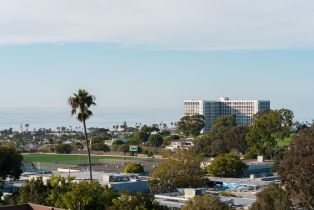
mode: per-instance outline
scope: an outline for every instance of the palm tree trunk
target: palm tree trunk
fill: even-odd
[[[88,136],[86,127],[86,123],[84,119],[83,121],[84,131],[85,133],[86,143],[88,154],[89,167],[90,175],[90,181],[92,181],[92,170],[91,159],[90,150]]]

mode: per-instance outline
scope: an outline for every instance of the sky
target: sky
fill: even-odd
[[[235,1],[227,0],[79,0],[1,0],[0,5],[0,69],[1,107],[66,107],[67,98],[79,88],[84,88],[96,96],[98,106],[102,107],[165,108],[169,107],[183,109],[183,99],[217,99],[221,96],[228,96],[232,99],[270,99],[273,108],[285,107],[293,110],[299,120],[309,120],[314,118],[314,82],[314,12],[314,2],[310,0],[239,0]]]

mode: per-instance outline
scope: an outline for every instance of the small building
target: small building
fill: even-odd
[[[206,189],[204,188],[186,188],[184,189],[177,189],[177,191],[175,192],[160,194],[155,195],[155,201],[161,205],[166,206],[171,209],[174,210],[181,209],[181,208],[188,200],[193,198],[196,196],[200,196],[205,195],[206,191]]]
[[[117,191],[138,192],[148,192],[149,190],[148,178],[146,177],[141,177],[137,175],[121,174],[104,174],[102,184],[107,185]]]
[[[179,149],[186,149],[192,147],[194,145],[192,141],[184,140],[180,140],[176,141],[171,141],[169,146],[168,146],[165,148],[173,151]]]

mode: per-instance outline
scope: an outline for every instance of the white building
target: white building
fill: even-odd
[[[270,109],[270,100],[231,100],[227,97],[223,97],[218,100],[220,101],[206,100],[184,100],[184,115],[186,116],[197,115],[195,114],[203,115],[205,119],[205,126],[203,131],[208,131],[214,123],[215,119],[221,116],[232,115],[236,115],[236,121],[237,125],[250,125],[252,122],[253,116],[260,111],[267,109]]]
[[[166,146],[166,150],[167,149],[174,151],[178,149],[187,149],[195,145],[193,143],[192,141],[183,140],[179,140],[177,141],[171,141],[169,146]]]

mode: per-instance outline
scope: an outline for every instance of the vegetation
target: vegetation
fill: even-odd
[[[129,139],[129,141],[133,141],[131,142],[137,141],[137,143],[146,143],[149,139],[150,135],[154,132],[159,132],[160,130],[157,125],[154,125],[150,126],[144,125],[141,129],[134,133]]]
[[[251,152],[257,155],[265,155],[271,151],[277,144],[276,139],[277,138],[283,139],[290,136],[289,130],[292,125],[293,113],[292,111],[285,109],[278,110],[265,110],[256,114],[253,120],[253,124],[250,129],[247,135],[247,139]]]
[[[290,137],[286,137],[282,139],[280,138],[276,138],[277,146],[280,147],[287,147],[291,144],[293,136],[293,135],[288,136]]]
[[[213,196],[209,195],[204,195],[206,196],[197,196],[187,202],[186,203],[182,208],[182,210],[231,210],[233,209],[226,204],[222,202],[217,198]]]
[[[91,149],[97,151],[101,151],[105,152],[110,151],[110,150],[109,146],[105,144],[105,138],[102,137],[97,135],[97,136],[92,137],[90,138],[91,144]]]
[[[238,197],[236,195],[231,192],[223,191],[219,193],[220,196],[227,197]]]
[[[13,145],[9,145],[3,146],[5,145],[0,145],[0,181],[4,180],[8,177],[12,179],[18,179],[20,176],[22,172],[22,164],[23,158],[21,154],[17,152],[14,146]]]
[[[140,164],[136,163],[132,163],[128,165],[124,170],[125,173],[143,173],[144,171],[144,167]]]
[[[61,154],[70,154],[72,150],[72,148],[70,144],[60,144],[62,143],[58,144],[55,148],[56,153]]]
[[[91,95],[86,91],[82,89],[78,89],[78,93],[74,93],[74,95],[68,99],[68,102],[71,107],[71,114],[72,116],[76,114],[77,112],[77,120],[83,123],[84,130],[88,155],[89,165],[90,177],[90,181],[92,181],[92,167],[90,153],[90,148],[87,131],[86,124],[86,120],[90,118],[93,114],[91,110],[90,112],[90,107],[97,104],[93,101],[95,101],[95,97]]]
[[[155,135],[150,135],[149,139],[148,141],[150,146],[156,147],[160,147],[163,143],[163,138],[158,134],[153,134]]]
[[[284,157],[283,161],[280,168],[279,173],[282,182],[295,206],[306,209],[314,209],[314,188],[313,190],[314,182],[314,145],[314,129],[304,129],[295,135],[287,153]]]
[[[223,116],[216,119],[210,131],[206,134],[201,136],[195,140],[195,144],[194,148],[195,152],[203,154],[207,156],[215,156],[231,152],[243,153],[247,151],[248,146],[247,145],[246,137],[248,130],[248,126],[236,126],[235,119],[235,115],[229,116]]]
[[[106,187],[105,188],[101,186],[99,182],[91,181],[89,182],[83,181],[80,182],[75,184],[74,183],[72,189],[66,193],[63,200],[64,200],[64,205],[66,209],[70,209],[93,210],[102,210],[108,208],[111,204],[112,206],[112,200],[118,197],[118,193],[113,190],[113,189]]]
[[[41,177],[37,179],[33,179],[29,181],[28,181],[21,187],[19,191],[19,195],[17,199],[17,203],[21,204],[28,203],[43,204],[43,205],[47,204],[47,201],[46,200],[49,194],[49,191],[47,187],[44,183]]]
[[[176,188],[202,187],[204,184],[203,175],[204,177],[204,171],[200,168],[200,164],[202,159],[199,155],[190,150],[184,150],[177,154],[171,156],[160,164],[157,167],[150,175],[151,179],[150,185],[151,191],[156,193],[161,192],[167,192],[171,191]]]
[[[113,202],[113,206],[108,209],[113,210],[167,210],[168,208],[161,206],[154,201],[154,197],[153,196],[149,194],[142,193],[130,194],[131,193],[123,195],[121,198],[114,199]]]
[[[34,179],[26,182],[20,189],[17,195],[14,195],[13,199],[10,199],[16,204],[33,203],[41,205],[53,206],[59,208],[70,209],[93,210],[102,210],[107,208],[112,205],[112,200],[117,198],[120,195],[115,191],[106,187],[102,187],[99,183],[94,181],[90,182],[82,181],[78,183],[74,182],[72,177],[65,178],[58,176],[54,176],[46,182],[48,183],[44,184],[42,178]]]
[[[237,155],[233,154],[223,154],[225,155],[221,155],[214,159],[211,163],[207,168],[208,174],[212,176],[221,177],[241,177],[246,169],[247,165],[241,161]]]
[[[97,151],[107,152],[111,150],[110,149],[108,145],[101,143],[93,143],[91,149]]]
[[[204,116],[200,115],[193,115],[191,116],[186,116],[182,117],[178,123],[178,127],[180,132],[181,132],[187,137],[191,136],[194,137],[198,136],[205,125],[204,120]]]
[[[269,186],[262,191],[256,194],[257,198],[257,199],[250,209],[251,210],[284,210],[291,209],[291,203],[290,203],[288,194],[278,185],[274,184],[270,184]]]

